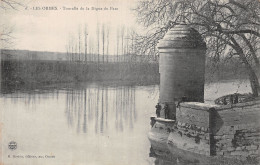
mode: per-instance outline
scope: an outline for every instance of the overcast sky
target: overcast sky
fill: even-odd
[[[133,0],[54,0],[25,0],[23,1],[18,1],[23,3],[26,7],[19,7],[18,10],[11,10],[1,11],[1,25],[5,24],[9,27],[13,27],[14,30],[12,35],[15,37],[15,45],[11,48],[19,49],[49,51],[58,51],[65,52],[66,50],[65,46],[68,42],[69,37],[78,31],[79,27],[83,28],[87,23],[90,35],[95,36],[96,34],[96,26],[98,21],[101,24],[109,24],[110,28],[112,29],[110,33],[111,38],[111,49],[113,49],[115,45],[115,38],[116,28],[123,25],[130,28],[136,28],[135,18],[131,11],[135,4]],[[69,8],[77,7],[78,10],[64,10],[64,7]],[[97,8],[103,8],[103,10],[101,11],[92,10],[92,7]],[[57,8],[57,10],[46,10],[46,7],[50,7]],[[118,8],[118,10],[110,10],[113,8]],[[107,7],[108,11],[104,11],[105,7]],[[85,10],[80,10],[81,6]],[[89,7],[89,11],[85,9]]]

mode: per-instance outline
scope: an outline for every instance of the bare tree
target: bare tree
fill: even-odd
[[[126,41],[125,50],[125,54],[127,59],[126,59],[128,63],[128,60],[129,56],[128,58],[129,52],[129,28],[127,28],[126,31],[126,38],[125,36]]]
[[[104,60],[105,54],[105,26],[106,25],[102,24],[102,48],[103,56],[102,61],[104,65],[105,58]]]
[[[94,42],[92,36],[89,36],[89,42],[90,40],[89,45],[89,52],[90,56],[89,60],[93,62],[95,61],[94,56],[94,50],[93,52],[94,46],[93,47]]]
[[[107,62],[108,64],[109,50],[109,39],[110,27],[111,26],[107,25],[107,29],[106,32],[107,30],[106,35],[107,41],[106,39],[107,43],[107,54],[106,52],[107,56]]]
[[[96,34],[97,32],[97,48],[98,62],[98,66],[100,61],[99,48],[99,34],[100,32],[99,27],[99,23],[97,23]]]
[[[85,62],[86,64],[87,62],[88,58],[87,60],[88,52],[88,43],[87,45],[88,39],[88,31],[87,26],[85,23],[84,34],[85,40],[84,38],[85,44],[85,60],[84,58]]]
[[[77,63],[78,57],[77,59],[78,54],[77,50],[78,52],[78,45],[75,41],[74,45],[75,43],[74,48],[73,54],[75,55],[73,55],[75,63],[76,61]]]
[[[14,36],[11,34],[13,34],[14,28],[12,27],[10,27],[4,24],[1,24],[0,27],[0,44],[2,49],[8,48],[13,45]],[[0,11],[3,10],[10,10],[8,9],[18,10],[19,7],[24,7],[24,5],[16,0],[0,0]]]
[[[131,28],[130,33],[129,40],[131,41],[130,45],[131,43],[129,50],[130,48],[130,53],[129,51],[131,58],[130,56],[132,62],[134,54],[136,54],[136,51],[135,46],[136,48],[135,39],[136,35],[137,36],[136,32],[132,29]]]
[[[119,28],[117,28],[117,48],[116,46],[117,54],[117,63],[119,60],[119,38],[121,37],[119,35],[120,31],[119,33]]]
[[[11,9],[18,10],[19,7],[24,7],[24,5],[17,0],[0,0],[0,9],[2,9],[6,10]]]
[[[70,63],[72,61],[74,61],[73,53],[74,49],[73,51],[74,47],[74,40],[72,34],[70,34],[68,40],[67,48],[68,50],[69,55],[69,59]]]
[[[0,28],[1,32],[0,33],[0,44],[2,49],[8,48],[13,45],[13,40],[15,39],[12,34],[13,34],[13,30],[12,26],[11,28],[7,26],[3,25],[1,25]]]
[[[78,33],[78,59],[80,63],[81,61],[81,26],[79,26]]]
[[[122,51],[121,58],[123,56],[124,58],[124,38],[125,28],[123,25],[121,28],[121,50],[122,48],[121,53]]]
[[[207,45],[211,50],[209,54],[217,60],[221,54],[224,58],[228,57],[238,56],[241,62],[245,67],[248,73],[251,85],[253,96],[257,96],[260,89],[258,79],[253,66],[256,65],[259,70],[259,60],[256,54],[256,50],[259,49],[259,45],[254,44],[259,42],[259,31],[260,19],[259,15],[260,9],[260,4],[258,0],[249,0],[245,1],[241,0],[231,0],[227,1],[219,0],[192,0],[174,1],[162,0],[158,2],[156,0],[146,1],[142,0],[135,10],[137,14],[139,22],[151,30],[144,36],[139,36],[139,44],[143,45],[140,48],[143,52],[152,50],[157,41],[162,38],[167,31],[178,23],[178,20],[185,20],[186,23],[195,28],[200,32],[207,43]]]

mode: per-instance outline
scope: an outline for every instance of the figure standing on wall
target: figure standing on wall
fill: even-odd
[[[167,104],[165,104],[164,109],[165,115],[165,119],[168,119],[169,117],[169,109]]]
[[[161,106],[158,102],[156,106],[155,105],[156,111],[157,118],[158,117],[160,117]]]
[[[179,100],[176,107],[178,108],[180,105],[180,103],[185,102],[187,101],[187,97],[185,96],[183,96],[180,101]]]
[[[235,94],[234,99],[234,104],[237,104],[238,102],[238,94]]]
[[[223,99],[223,105],[227,105],[227,101],[225,96]]]

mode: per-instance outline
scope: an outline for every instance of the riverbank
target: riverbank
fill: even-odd
[[[13,86],[36,85],[47,85],[65,83],[90,82],[107,82],[132,85],[152,85],[159,84],[159,63],[137,62],[131,62],[101,63],[94,62],[85,64],[86,63],[81,63],[65,61],[19,60],[1,60],[1,84]],[[217,67],[207,64],[205,78],[206,83],[216,82],[226,80],[247,79],[248,75],[245,69],[239,65],[224,64]],[[260,71],[256,74],[260,75]]]
[[[3,84],[15,85],[36,84],[40,84],[47,85],[57,83],[84,82],[108,81],[125,82],[133,82],[137,84],[151,85],[159,83],[159,74],[158,63],[106,63],[102,64],[94,63],[83,63],[51,61],[28,61],[4,60],[6,61],[1,61],[2,81]]]

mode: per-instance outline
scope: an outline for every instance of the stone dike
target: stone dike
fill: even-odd
[[[176,126],[174,131],[169,135],[168,142],[172,143],[180,149],[187,151],[204,155],[212,156],[219,155],[227,157],[259,157],[260,151],[260,126],[259,122],[260,116],[260,98],[258,98],[253,101],[242,103],[226,105],[214,105],[202,103],[192,102],[181,103],[179,107],[176,110]],[[178,140],[177,136],[182,138]]]
[[[260,98],[245,103],[241,103],[226,105],[217,105],[194,102],[188,102],[180,103],[179,107],[176,110],[176,120],[165,119],[161,118],[154,118],[154,124],[149,134],[149,138],[153,147],[157,148],[161,146],[168,146],[169,150],[175,155],[182,154],[188,155],[192,158],[196,159],[200,156],[222,156],[230,158],[239,158],[243,159],[248,157],[255,158],[259,158],[260,152]]]
[[[210,128],[213,136],[212,142],[212,146],[214,149],[216,155],[222,155],[230,157],[231,156],[239,157],[241,156],[246,157],[250,156],[255,157],[259,157],[260,149],[259,147],[260,143],[260,121],[259,123],[260,115],[260,98],[256,99],[256,100],[244,103],[240,103],[236,104],[217,107],[211,110],[211,115],[210,122],[212,123]]]

